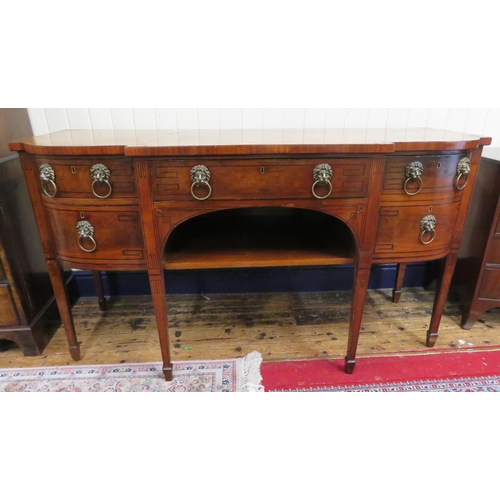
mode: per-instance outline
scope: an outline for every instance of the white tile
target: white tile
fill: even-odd
[[[32,130],[34,135],[40,135],[47,134],[49,131],[45,115],[43,108],[28,108],[28,114]]]
[[[346,122],[346,128],[361,128],[365,129],[367,128],[369,109],[363,108],[349,108],[347,113]]]
[[[282,108],[263,108],[262,112],[263,124],[263,129],[272,129],[276,130],[277,129],[282,130],[283,126],[284,117]]]
[[[249,128],[251,127],[242,129],[241,134],[241,139],[243,144],[262,144],[262,128]]]
[[[500,108],[489,108],[485,121],[484,129],[481,134],[492,138],[492,142],[491,147],[500,147]]]
[[[198,120],[198,125],[200,130],[220,130],[220,118],[219,109],[215,108],[197,108]]]
[[[380,128],[385,129],[387,124],[388,110],[387,108],[370,108],[368,111],[367,124],[367,128],[372,129],[378,129]]]
[[[173,108],[157,108],[154,110],[155,114],[156,125],[158,130],[177,130],[177,119],[176,110]]]
[[[408,109],[404,108],[389,108],[387,118],[387,128],[406,128],[407,124],[408,113]]]
[[[113,130],[113,124],[111,116],[110,108],[89,108],[89,113],[92,130]]]
[[[135,130],[135,125],[134,120],[133,113],[131,108],[111,108],[110,110],[113,127],[114,130]]]
[[[262,130],[263,126],[263,122],[262,109],[260,108],[243,108],[241,111],[241,124],[243,130],[252,129],[257,129]]]
[[[241,109],[237,108],[219,108],[220,128],[223,130],[235,130],[233,129],[241,130],[242,126],[242,122]]]
[[[67,108],[66,110],[67,120],[68,118],[69,129],[74,130],[88,130],[92,128],[89,113],[87,108]]]
[[[242,130],[239,128],[220,128],[220,140],[221,144],[239,144],[242,139]]]
[[[283,143],[283,128],[266,128],[264,129],[263,130],[263,140],[268,144],[279,144]]]
[[[157,126],[155,116],[155,110],[152,108],[133,108],[132,110],[135,130],[156,130]]]
[[[439,129],[442,130],[446,129],[446,125],[448,117],[449,109],[447,108],[429,108],[428,113],[427,124],[427,128]]]
[[[306,108],[304,116],[304,128],[324,129],[326,121],[326,108]]]
[[[446,125],[446,129],[450,131],[464,132],[467,120],[468,110],[467,108],[450,108],[448,114]]]
[[[488,108],[469,108],[466,122],[464,132],[477,135],[481,135],[485,125],[488,112]]]
[[[302,130],[304,127],[304,120],[305,110],[302,108],[284,108],[283,111],[283,128],[288,129],[295,129]]]
[[[45,108],[44,111],[48,129],[50,133],[69,129],[69,125],[67,116],[65,108]]]
[[[429,110],[428,108],[411,108],[408,110],[407,127],[410,128],[425,128],[427,125]]]
[[[348,112],[348,108],[330,108],[326,110],[325,128],[345,128],[347,119]]]
[[[197,108],[176,108],[177,126],[178,130],[179,129],[199,130]]]

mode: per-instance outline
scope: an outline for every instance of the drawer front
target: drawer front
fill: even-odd
[[[6,278],[5,270],[4,269],[1,259],[0,260],[0,280],[5,280]]]
[[[95,262],[104,263],[109,261],[109,264],[138,263],[144,260],[144,245],[142,233],[140,213],[138,208],[124,207],[104,207],[100,208],[84,206],[75,208],[67,209],[61,206],[46,209],[54,237],[58,256],[65,261],[78,262]]]
[[[478,296],[479,299],[492,300],[500,300],[500,265],[495,267],[487,267],[484,272],[481,282],[480,290]]]
[[[487,247],[485,254],[485,262],[488,263],[500,264],[500,234],[497,235],[495,234],[492,239],[488,242]]]
[[[460,204],[456,202],[442,205],[413,205],[409,206],[385,205],[380,207],[374,252],[374,258],[388,257],[389,260],[394,259],[398,256],[409,259],[413,256],[422,258],[426,254],[432,254],[446,251],[449,247],[454,233],[455,223],[458,213]],[[435,218],[435,226],[432,230],[424,221],[429,216]]]
[[[328,182],[319,181],[314,188],[317,196],[323,198],[367,197],[371,159],[334,160],[312,159],[296,160],[222,160],[150,161],[154,201],[192,201],[196,197],[211,200],[268,199],[315,199],[312,190],[315,179],[313,175],[314,169],[320,164],[327,164],[331,169],[332,175]],[[197,165],[203,165],[209,170],[209,180],[196,186],[191,177],[191,169]]]
[[[383,182],[382,199],[388,201],[397,201],[413,203],[430,196],[441,195],[451,196],[461,193],[461,189],[467,180],[467,175],[463,174],[458,181],[457,188],[457,170],[460,160],[469,157],[466,155],[455,154],[451,155],[392,156],[387,158]],[[406,168],[413,164],[413,169]]]
[[[59,158],[37,157],[36,161],[39,169],[39,176],[43,173],[50,180],[40,180],[43,196],[45,200],[64,198],[87,198],[96,200],[107,199],[137,197],[137,192],[133,160],[128,158],[93,157],[65,158]],[[95,165],[101,165],[104,167],[96,167],[92,170]],[[42,167],[47,164],[50,168]]]
[[[0,284],[0,327],[12,326],[19,325],[20,321],[17,312],[12,296],[9,284]]]

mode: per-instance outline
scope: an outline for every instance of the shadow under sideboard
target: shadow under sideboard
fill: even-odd
[[[254,293],[284,292],[316,292],[352,289],[354,270],[353,265],[339,265],[335,266],[314,266],[226,269],[194,270],[165,270],[166,292],[170,294]],[[150,287],[147,272],[141,271],[124,272],[114,271],[102,271],[102,276],[105,295],[117,296],[124,295],[150,295]],[[439,269],[439,260],[408,264],[405,274],[403,287],[429,287],[438,275]],[[369,284],[369,288],[393,288],[396,276],[396,264],[380,264],[372,266]],[[73,270],[73,283],[69,291],[72,296],[96,296],[96,291],[92,271]]]

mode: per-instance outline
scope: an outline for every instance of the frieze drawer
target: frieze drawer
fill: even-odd
[[[133,161],[129,159],[122,159],[101,157],[63,158],[37,157],[38,175],[44,201],[55,201],[66,198],[87,198],[95,200],[101,200],[137,197],[137,192]]]
[[[255,199],[318,199],[360,197],[367,197],[371,160],[362,158],[341,160],[321,159],[287,160],[222,160],[218,161],[201,159],[197,160],[150,161],[154,201],[193,201]]]
[[[467,155],[453,154],[455,155],[432,155],[398,156],[388,157],[385,169],[382,191],[382,200],[404,202],[414,202],[432,196],[441,195],[450,196],[459,195],[468,184],[468,175],[470,171],[470,162]]]

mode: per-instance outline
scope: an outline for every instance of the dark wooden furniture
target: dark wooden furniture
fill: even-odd
[[[444,259],[444,270],[438,288],[426,340],[428,347],[434,345],[456,260],[464,222],[483,146],[491,143],[491,138],[427,129],[403,130],[360,130],[284,131],[277,143],[275,131],[263,132],[261,141],[246,144],[244,130],[238,142],[221,142],[219,131],[172,132],[168,131],[68,131],[11,142],[10,148],[19,153],[33,202],[46,258],[73,359],[80,359],[80,350],[61,274],[61,265],[90,270],[148,270],[166,378],[172,379],[163,269],[221,268],[232,267],[354,264],[355,268],[345,371],[352,374],[371,264]]]
[[[51,330],[46,328],[47,321],[58,314],[36,223],[33,213],[24,175],[17,154],[12,154],[8,148],[8,141],[22,134],[31,134],[31,127],[26,109],[6,108],[0,110],[0,339],[14,341],[22,350],[25,356],[41,355],[51,337]]]
[[[500,149],[493,148],[485,152],[480,164],[466,222],[455,275],[453,285],[461,297],[464,311],[462,319],[462,327],[469,330],[485,311],[494,307],[500,307]]]

